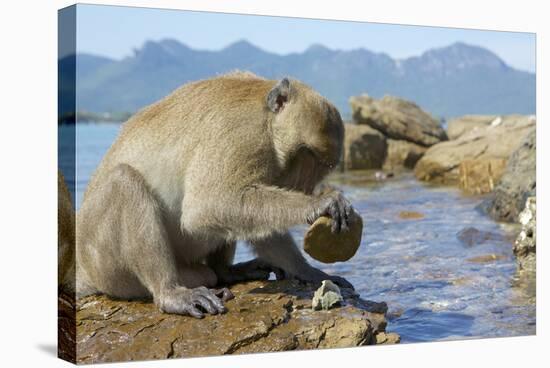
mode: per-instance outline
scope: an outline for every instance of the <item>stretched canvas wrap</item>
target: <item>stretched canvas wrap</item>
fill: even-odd
[[[535,34],[386,24],[93,5],[76,5],[59,10],[58,107],[58,230],[59,240],[58,357],[78,364],[349,347],[535,334],[536,175]]]

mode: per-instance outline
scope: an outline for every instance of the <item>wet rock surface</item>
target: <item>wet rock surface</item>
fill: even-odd
[[[366,301],[358,297],[352,290],[342,289],[344,301],[342,307],[334,307],[327,311],[312,311],[311,300],[316,286],[302,284],[295,281],[280,281],[262,281],[239,284],[231,288],[236,298],[226,303],[228,311],[225,315],[208,316],[200,320],[185,316],[163,314],[150,302],[112,300],[104,296],[91,296],[78,301],[76,317],[77,341],[77,363],[91,363],[203,356],[338,347],[346,347],[399,342],[399,335],[385,332],[386,322],[385,315],[387,308],[386,304]]]
[[[378,100],[366,95],[350,97],[350,102],[353,119],[357,124],[366,124],[381,132],[388,137],[397,140],[403,140],[418,144],[422,146],[429,146],[447,140],[447,136],[445,130],[441,127],[440,122],[435,119],[428,113],[424,111],[415,103],[392,96],[385,96]]]
[[[507,160],[521,146],[528,135],[535,130],[535,120],[529,116],[514,115],[502,118],[502,121],[498,124],[466,133],[458,139],[437,144],[429,148],[415,166],[415,174],[418,179],[441,184],[458,184],[460,176],[460,164],[467,160],[483,161],[500,159]]]
[[[528,135],[524,136],[520,145],[510,158],[504,173],[494,190],[491,198],[484,202],[481,208],[487,211],[490,216],[499,221],[517,222],[519,214],[524,208],[527,198],[536,195],[536,132],[533,126]]]
[[[536,272],[536,197],[529,197],[526,202],[525,209],[519,214],[519,221],[522,226],[522,229],[515,242],[513,250],[517,258],[519,270],[523,271]]]

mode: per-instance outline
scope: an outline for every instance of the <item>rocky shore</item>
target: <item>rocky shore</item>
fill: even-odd
[[[517,221],[517,216],[524,206],[527,197],[534,195],[535,182],[536,120],[534,116],[520,115],[468,115],[452,119],[445,130],[435,118],[412,102],[392,96],[386,96],[377,100],[365,94],[349,98],[354,120],[346,124],[342,170],[380,169],[389,172],[402,169],[413,169],[418,180],[437,184],[456,185],[469,194],[495,193],[493,203],[484,206],[491,216],[498,220]]]
[[[415,166],[415,175],[420,180],[444,184],[458,185],[468,193],[479,194],[491,192],[494,188],[504,173],[508,159],[522,144],[526,138],[535,128],[535,120],[527,116],[512,115],[496,118],[488,125],[463,128],[464,132],[456,139],[431,146]]]
[[[490,216],[499,221],[516,222],[519,220],[519,214],[524,208],[528,198],[536,196],[536,132],[534,127],[523,140],[520,146],[513,152],[508,161],[504,172],[499,182],[490,197],[482,206]]]
[[[77,344],[76,359],[77,363],[97,363],[121,361],[188,357],[341,347],[398,343],[400,339],[397,334],[386,332],[386,304],[363,300],[350,290],[342,289],[344,301],[341,306],[319,311],[312,310],[312,299],[316,287],[286,280],[282,281],[261,281],[238,284],[231,288],[236,298],[225,303],[229,311],[222,315],[208,316],[200,320],[185,316],[162,314],[151,302],[131,301],[116,301],[103,296],[91,296],[78,301],[76,308],[76,338]]]
[[[399,335],[386,331],[386,304],[364,300],[350,290],[342,289],[343,303],[328,310],[313,310],[312,303],[315,286],[286,280],[242,283],[231,287],[236,298],[225,303],[229,311],[225,315],[208,316],[201,320],[183,316],[163,314],[150,302],[113,300],[103,296],[91,296],[75,302],[71,296],[59,294],[59,354],[68,360],[83,364],[123,361],[252,353],[399,343]],[[340,170],[376,169],[386,173],[401,170],[413,170],[417,179],[433,184],[455,185],[468,194],[484,194],[486,199],[480,208],[497,221],[518,222],[522,225],[513,248],[520,271],[533,272],[536,268],[536,123],[533,116],[470,115],[450,120],[446,131],[437,120],[414,103],[390,96],[378,100],[364,95],[349,99],[353,112],[353,121],[345,124],[344,154]],[[500,236],[470,227],[458,232],[457,237],[468,248],[496,239]],[[468,262],[482,265],[494,262],[503,255],[489,254],[468,258]],[[398,217],[403,220],[421,220],[425,215],[412,211],[400,211]]]
[[[522,227],[522,229],[515,242],[513,250],[518,260],[518,267],[520,271],[535,272],[536,270],[536,197],[529,197],[526,202],[525,209],[519,214],[519,221]]]
[[[399,170],[405,168],[411,170],[430,146],[448,139],[445,131],[437,120],[412,102],[391,96],[386,96],[378,100],[366,95],[361,95],[350,99],[353,117],[353,121],[346,124],[343,164],[342,168],[347,170],[364,169],[383,169],[387,171]]]
[[[412,102],[391,96],[386,96],[377,100],[365,94],[349,98],[354,120],[346,125],[345,142],[342,170],[377,169],[387,172],[404,169],[413,169],[417,179],[434,184],[458,186],[464,193],[474,195],[484,194],[488,196],[479,208],[497,221],[521,223],[523,227],[530,226],[521,222],[520,213],[534,206],[536,193],[536,116],[520,115],[466,115],[449,120],[446,130],[428,113]],[[534,246],[516,244],[515,252],[519,259],[519,269],[531,268],[531,261],[526,263],[520,258],[527,254],[527,259],[534,258]],[[523,229],[521,244],[529,243],[531,238],[524,234],[530,230]],[[533,215],[531,222],[537,221]]]

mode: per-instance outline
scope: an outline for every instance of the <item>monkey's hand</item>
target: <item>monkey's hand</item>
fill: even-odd
[[[220,313],[225,313],[227,310],[222,303],[234,297],[230,290],[226,288],[218,289],[208,289],[203,286],[192,289],[179,286],[167,290],[162,293],[158,301],[159,308],[165,313],[188,315],[197,318],[204,318],[204,312],[214,315]]]
[[[331,229],[333,233],[338,233],[342,231],[349,231],[349,219],[353,210],[351,204],[343,195],[341,191],[331,188],[331,190],[326,191],[319,196],[318,199],[319,203],[317,208],[307,219],[308,223],[311,224],[320,217],[325,215],[331,217],[332,221]]]
[[[256,280],[267,280],[272,272],[277,276],[283,275],[281,270],[257,258],[248,261],[229,266],[223,270],[217,271],[218,281],[222,284],[229,285],[240,282]]]

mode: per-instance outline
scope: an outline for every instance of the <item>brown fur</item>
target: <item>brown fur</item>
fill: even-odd
[[[71,196],[61,172],[58,172],[58,285],[68,291],[74,291],[75,265],[75,213],[72,205]]]
[[[78,219],[77,287],[79,294],[98,292],[126,298],[152,295],[161,307],[179,313],[187,313],[175,305],[175,288],[212,287],[219,281],[228,282],[242,280],[232,276],[231,264],[237,239],[251,242],[258,254],[258,263],[248,264],[246,272],[255,275],[267,265],[282,269],[287,276],[316,281],[329,276],[308,265],[287,233],[288,228],[309,221],[344,201],[335,190],[321,196],[311,195],[315,186],[338,162],[342,151],[343,126],[338,112],[331,104],[307,86],[297,81],[284,85],[248,73],[238,72],[185,85],[162,100],[142,110],[125,123],[121,133],[106,155],[89,183]],[[289,85],[288,96],[276,100],[285,104],[270,110],[265,97],[272,91],[281,91]]]

